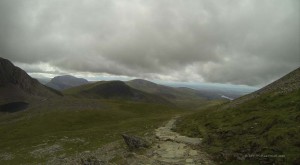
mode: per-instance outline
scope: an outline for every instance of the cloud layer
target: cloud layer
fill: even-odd
[[[300,2],[296,0],[238,0],[228,1],[206,0],[189,1],[173,0],[161,0],[157,1],[149,0],[85,0],[81,1],[67,0],[0,0],[0,55],[13,61],[29,72],[50,73],[60,73],[61,71],[73,73],[80,72],[97,73],[177,81],[201,81],[253,85],[261,85],[275,79],[300,66]]]

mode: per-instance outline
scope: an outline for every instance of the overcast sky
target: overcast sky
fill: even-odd
[[[294,0],[156,0],[4,0],[0,0],[0,56],[12,61],[18,66],[35,76],[50,76],[65,74],[71,74],[97,78],[98,76],[121,78],[135,77],[171,81],[210,82],[241,84],[256,86],[260,86],[280,77],[300,66],[300,0]]]

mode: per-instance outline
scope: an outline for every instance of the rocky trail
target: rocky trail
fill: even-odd
[[[129,162],[132,164],[161,164],[166,165],[170,164],[175,165],[201,165],[199,164],[208,165],[213,165],[214,163],[209,159],[208,155],[203,152],[199,149],[199,145],[202,139],[200,138],[191,138],[184,136],[172,131],[172,127],[173,128],[177,118],[173,118],[165,125],[156,129],[155,134],[156,139],[151,146],[144,154],[134,154],[134,158]]]

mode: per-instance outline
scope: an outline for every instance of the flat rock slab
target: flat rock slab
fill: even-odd
[[[187,160],[186,158],[186,163],[193,163],[194,162],[193,159],[189,158]]]
[[[160,157],[167,158],[182,158],[187,152],[187,146],[184,144],[180,143],[176,143],[168,141],[164,143],[160,143],[157,147],[156,152]]]
[[[179,136],[175,137],[174,141],[181,143],[184,143],[193,145],[197,145],[201,143],[202,139],[200,138],[192,138],[184,136]]]
[[[190,156],[194,156],[198,155],[198,152],[195,150],[190,150],[189,153]]]

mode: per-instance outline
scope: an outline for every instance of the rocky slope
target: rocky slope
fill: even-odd
[[[0,57],[0,103],[6,103],[16,101],[26,100],[28,101],[32,99],[34,100],[36,99],[41,100],[52,97],[56,97],[62,94],[45,86],[41,84],[35,79],[31,78],[26,72],[19,68],[15,66],[8,60]]]
[[[248,101],[261,96],[263,95],[270,94],[276,95],[277,94],[286,94],[290,92],[296,91],[296,90],[300,89],[300,68],[298,68],[293,71],[289,73],[281,78],[266,86],[254,92],[236,99],[230,103],[225,106],[223,106],[223,108],[234,107]]]

